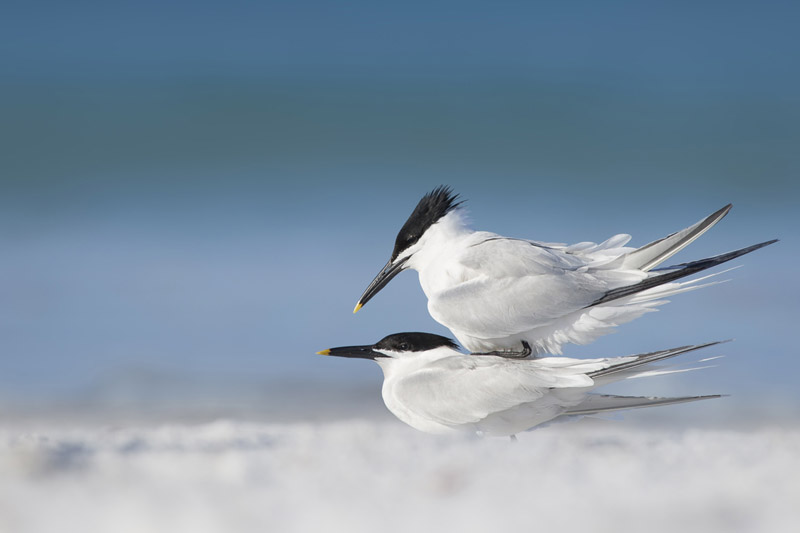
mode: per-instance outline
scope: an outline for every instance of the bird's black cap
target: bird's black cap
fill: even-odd
[[[446,337],[434,334],[421,332],[404,332],[386,336],[373,346],[376,349],[381,349],[402,352],[416,352],[425,351],[441,347],[448,347],[458,349],[458,345],[453,340]]]
[[[418,332],[405,332],[388,335],[373,345],[350,346],[333,348],[320,351],[318,354],[342,357],[370,359],[389,357],[379,350],[397,352],[420,352],[442,347],[458,349],[457,344],[449,338],[434,334]]]
[[[458,201],[458,197],[449,186],[440,186],[423,196],[397,235],[394,249],[391,257],[391,261],[395,260],[401,252],[416,243],[425,232],[429,228],[444,216],[463,203]]]

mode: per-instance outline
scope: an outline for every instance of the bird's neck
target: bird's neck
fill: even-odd
[[[463,354],[457,350],[449,347],[441,347],[431,350],[409,354],[405,354],[397,357],[377,358],[375,360],[381,368],[384,374],[385,381],[402,378],[421,370],[439,360],[455,356],[462,356]]]
[[[429,228],[420,240],[420,247],[413,255],[408,262],[408,267],[422,273],[431,266],[441,261],[442,257],[452,256],[453,251],[463,247],[464,240],[476,232],[468,227],[460,210],[454,210],[447,214]]]
[[[419,281],[424,293],[429,298],[438,291],[444,290],[463,281],[465,273],[459,259],[468,248],[473,244],[474,237],[479,234],[466,225],[461,215],[457,211],[449,213],[439,221],[428,229],[421,240],[421,248],[416,251],[406,265],[419,273]]]

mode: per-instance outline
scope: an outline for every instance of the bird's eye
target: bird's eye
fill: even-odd
[[[400,349],[404,351],[406,351],[409,349],[409,345],[406,343],[401,343],[399,346]]]

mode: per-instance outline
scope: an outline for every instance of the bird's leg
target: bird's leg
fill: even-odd
[[[518,439],[517,438],[515,434],[511,434],[510,437],[511,442],[517,442]]]
[[[512,359],[522,359],[526,358],[532,354],[532,350],[528,342],[523,340],[522,343],[523,349],[520,351],[496,351],[488,352],[472,353],[472,355],[478,355],[495,356]]]

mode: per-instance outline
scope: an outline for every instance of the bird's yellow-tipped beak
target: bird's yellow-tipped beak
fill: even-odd
[[[409,260],[409,256],[401,259],[391,260],[386,264],[380,272],[369,285],[359,299],[354,309],[353,314],[357,313],[360,309],[392,279],[405,268],[405,264]]]
[[[327,349],[316,352],[316,353],[320,355],[329,355],[330,353],[330,349]]]

